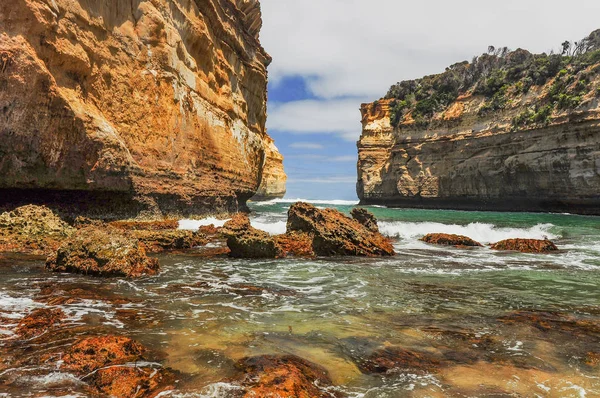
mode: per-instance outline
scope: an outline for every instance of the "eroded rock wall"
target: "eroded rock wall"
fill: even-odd
[[[45,203],[64,212],[95,212],[106,218],[120,218],[138,215],[152,217],[168,215],[193,216],[209,213],[237,211],[257,192],[265,169],[278,168],[270,160],[280,157],[265,130],[267,67],[271,59],[257,40],[262,20],[257,0],[16,0],[0,3],[0,205],[9,207],[24,202]]]
[[[550,82],[545,86],[532,88],[529,93],[515,97],[504,110],[483,114],[480,110],[485,99],[480,96],[470,94],[462,96],[435,117],[429,128],[419,128],[410,119],[410,115],[395,128],[390,122],[392,100],[384,99],[362,106],[363,133],[358,144],[359,155],[357,191],[362,203],[408,207],[520,211],[551,211],[594,214],[600,214],[600,102],[597,95],[587,95],[576,109],[553,112],[547,124],[515,128],[513,119],[525,110],[537,104],[547,93]],[[598,80],[590,82],[594,87],[591,93],[600,93]]]

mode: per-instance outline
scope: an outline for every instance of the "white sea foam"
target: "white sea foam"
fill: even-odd
[[[498,227],[492,224],[478,223],[471,223],[467,225],[447,224],[432,222],[386,222],[384,221],[379,223],[380,231],[385,235],[400,238],[406,240],[412,240],[420,238],[425,235],[431,233],[442,233],[464,235],[482,243],[492,243],[507,239],[515,238],[542,239],[546,237],[549,239],[556,239],[560,237],[550,232],[551,228],[555,225],[549,224],[538,224],[529,228]]]
[[[286,232],[286,221],[268,221],[260,219],[251,219],[251,225],[255,228],[267,232],[272,235],[283,234]]]
[[[222,220],[210,217],[212,218],[208,218],[201,220],[189,220],[187,219],[179,221],[179,229],[184,230],[198,230],[200,227],[205,226],[213,225],[216,227],[222,227],[229,219]]]
[[[353,206],[359,203],[357,200],[352,201],[346,200],[322,200],[300,199],[301,198],[293,199],[276,199],[268,201],[262,202],[251,202],[255,206],[265,206],[277,204],[290,204],[298,202],[305,202],[313,204],[325,205],[338,206]]]

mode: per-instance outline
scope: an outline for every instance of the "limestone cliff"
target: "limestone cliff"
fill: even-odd
[[[237,211],[260,188],[262,175],[284,177],[279,155],[265,129],[267,68],[270,58],[257,39],[262,22],[258,0],[15,0],[0,3],[0,206],[9,207],[23,202],[48,204],[66,212],[87,212],[114,218],[134,216],[193,216],[208,213]]]
[[[362,203],[409,207],[519,211],[553,211],[594,214],[600,214],[600,39],[600,31],[585,39],[588,46],[577,53],[560,55],[534,55],[524,50],[491,54],[449,67],[445,73],[394,85],[386,97],[374,103],[362,105],[363,132],[358,144],[359,154],[357,191]]]
[[[262,170],[261,184],[258,190],[252,200],[257,201],[261,201],[279,198],[284,198],[286,191],[287,176],[284,172],[283,161],[283,157],[279,152],[273,141],[271,141],[267,146],[264,166]]]

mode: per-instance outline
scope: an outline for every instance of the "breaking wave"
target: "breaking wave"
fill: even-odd
[[[496,225],[483,223],[471,223],[467,225],[447,224],[432,222],[389,222],[383,221],[379,223],[381,233],[391,237],[400,238],[404,240],[414,240],[430,233],[441,233],[463,235],[467,236],[481,243],[494,243],[502,240],[516,238],[539,239],[547,238],[553,240],[561,237],[552,233],[553,224],[538,224],[529,228],[496,227]]]

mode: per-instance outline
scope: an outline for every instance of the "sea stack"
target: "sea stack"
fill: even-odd
[[[358,143],[359,158],[357,191],[362,204],[401,207],[512,211],[543,211],[600,214],[600,73],[600,30],[585,38],[586,50],[574,56],[554,54],[533,54],[525,50],[490,49],[489,53],[468,62],[451,65],[444,73],[393,85],[384,99],[362,105],[362,135]]]
[[[192,2],[176,0],[103,2],[57,0],[50,2],[24,0],[0,3],[0,207],[13,208],[21,204],[43,204],[63,214],[100,216],[115,219],[132,217],[199,216],[207,213],[234,212],[245,207],[246,201],[258,192],[261,198],[280,197],[286,190],[281,156],[266,131],[267,67],[271,60],[258,40],[262,22],[259,2],[255,0],[197,0]]]

